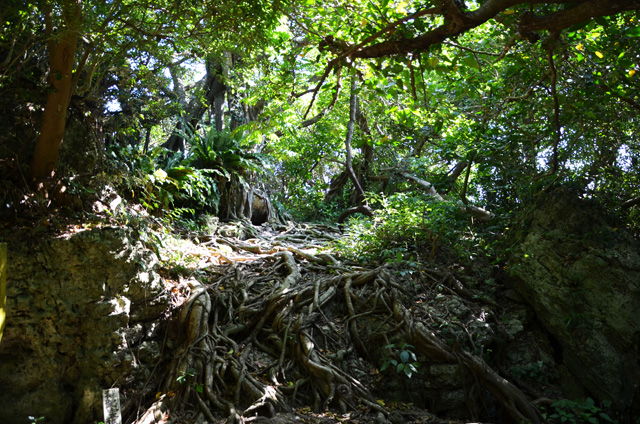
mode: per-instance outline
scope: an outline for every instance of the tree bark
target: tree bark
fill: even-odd
[[[418,177],[407,172],[401,171],[396,171],[396,173],[416,183],[424,189],[430,195],[440,202],[445,200],[435,189],[432,184]],[[481,208],[471,205],[465,204],[461,209],[472,216],[479,221],[484,222],[488,222],[491,218],[491,213]]]
[[[366,205],[357,205],[359,206],[352,207],[342,212],[338,218],[336,223],[340,224],[344,223],[345,219],[351,215],[357,213],[361,213],[373,219],[374,214],[372,209]]]
[[[369,127],[367,118],[362,109],[359,101],[356,101],[356,119],[359,128],[365,139],[361,149],[362,155],[362,160],[358,167],[357,176],[363,190],[367,190],[367,185],[370,174],[370,170],[373,159],[373,138]]]
[[[532,31],[545,30],[553,32],[561,31],[571,26],[597,17],[614,15],[626,11],[640,8],[640,0],[590,0],[579,2],[575,6],[546,15],[540,16],[528,16],[523,19],[521,23],[521,29],[525,31]]]
[[[221,132],[223,129],[223,109],[224,99],[227,89],[223,79],[223,69],[221,63],[210,58],[208,58],[206,62],[207,73],[204,82],[204,96],[195,95],[188,103],[186,98],[186,94],[183,90],[177,94],[183,97],[180,102],[185,110],[184,115],[184,122],[188,123],[195,130],[201,119],[208,107],[213,107],[216,131]],[[182,136],[174,133],[169,138],[162,146],[173,151],[184,151],[185,147],[185,142]],[[184,130],[183,126],[183,122],[177,122],[176,131]],[[179,80],[179,76],[174,76],[172,71],[172,76],[174,80]],[[179,85],[174,82],[174,86]]]
[[[354,128],[356,121],[357,99],[357,91],[356,93],[357,85],[356,78],[355,75],[352,79],[351,87],[350,106],[350,118],[348,124],[347,134],[345,139],[346,155],[346,166],[348,174],[352,180],[363,202],[365,196],[364,191],[352,167],[352,153],[351,142],[353,138]]]
[[[49,88],[42,126],[30,167],[29,173],[32,180],[39,182],[52,175],[57,166],[59,152],[64,136],[69,101],[74,87],[73,80],[73,70],[77,46],[81,28],[82,16],[82,0],[71,0],[62,2],[63,22],[59,37],[54,41],[52,8],[48,1],[43,1],[45,18],[46,31],[49,38],[48,48],[50,60],[50,69],[48,78]]]
[[[640,204],[640,197],[636,197],[638,198],[631,199],[624,202],[621,206],[623,209],[627,209],[636,205]]]

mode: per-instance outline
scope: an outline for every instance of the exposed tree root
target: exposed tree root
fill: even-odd
[[[181,306],[169,332],[172,355],[158,389],[159,395],[135,422],[141,424],[169,422],[183,411],[194,411],[210,422],[226,417],[228,423],[245,422],[306,406],[316,411],[336,410],[345,413],[371,414],[379,421],[387,421],[390,411],[372,390],[389,341],[401,340],[412,345],[421,362],[458,364],[462,373],[493,394],[504,410],[516,421],[541,422],[537,411],[521,391],[490,368],[481,358],[466,350],[469,345],[464,337],[452,344],[428,328],[435,322],[421,309],[419,314],[406,306],[414,303],[419,290],[432,282],[426,275],[421,284],[400,280],[394,270],[388,267],[369,269],[342,264],[330,255],[313,252],[300,243],[302,233],[284,232],[290,236],[289,242],[279,234],[270,236],[271,247],[250,248],[246,242],[224,242],[241,252],[252,252],[249,260],[222,266],[225,275],[220,278],[220,269],[189,281],[188,300]]]

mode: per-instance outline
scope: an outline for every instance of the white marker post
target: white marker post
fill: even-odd
[[[7,251],[7,243],[0,243],[0,339],[1,341],[6,322],[6,285]]]
[[[122,424],[121,412],[120,411],[119,388],[114,388],[112,389],[103,390],[103,399],[104,421],[105,424]]]

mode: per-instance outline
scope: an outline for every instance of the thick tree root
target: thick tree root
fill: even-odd
[[[305,406],[317,411],[336,410],[342,412],[372,413],[384,422],[390,412],[371,390],[384,356],[384,347],[391,340],[401,340],[412,345],[421,362],[459,364],[461,371],[487,390],[516,422],[541,422],[537,411],[521,391],[490,368],[482,359],[464,349],[464,340],[451,344],[429,329],[429,317],[409,310],[420,286],[413,282],[398,280],[395,271],[386,267],[367,269],[340,264],[333,256],[308,251],[300,244],[292,244],[275,237],[280,247],[260,248],[249,260],[226,265],[216,270],[189,281],[189,299],[181,306],[170,331],[171,357],[158,389],[159,395],[135,422],[141,424],[169,422],[184,411],[195,410],[208,421],[220,420],[221,415],[231,423],[250,421],[259,416],[273,417],[278,413]],[[237,250],[247,252],[247,243],[237,243]]]

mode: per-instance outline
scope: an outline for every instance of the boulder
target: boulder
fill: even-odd
[[[102,390],[113,387],[131,387],[145,382],[158,357],[150,348],[158,348],[155,338],[159,328],[153,321],[168,309],[170,301],[161,278],[153,271],[158,259],[134,237],[134,231],[119,228],[97,228],[55,238],[41,237],[33,233],[18,235],[9,244],[7,279],[7,324],[0,352],[0,423],[8,424],[28,422],[27,417],[43,418],[47,424],[102,422]]]
[[[541,198],[533,212],[519,229],[520,234],[509,266],[515,288],[535,311],[537,318],[556,341],[560,351],[558,355],[576,380],[594,397],[600,400],[611,400],[618,409],[630,411],[631,415],[640,412],[640,242],[623,228],[620,220],[611,216],[594,201],[580,198],[566,189],[558,189]]]

